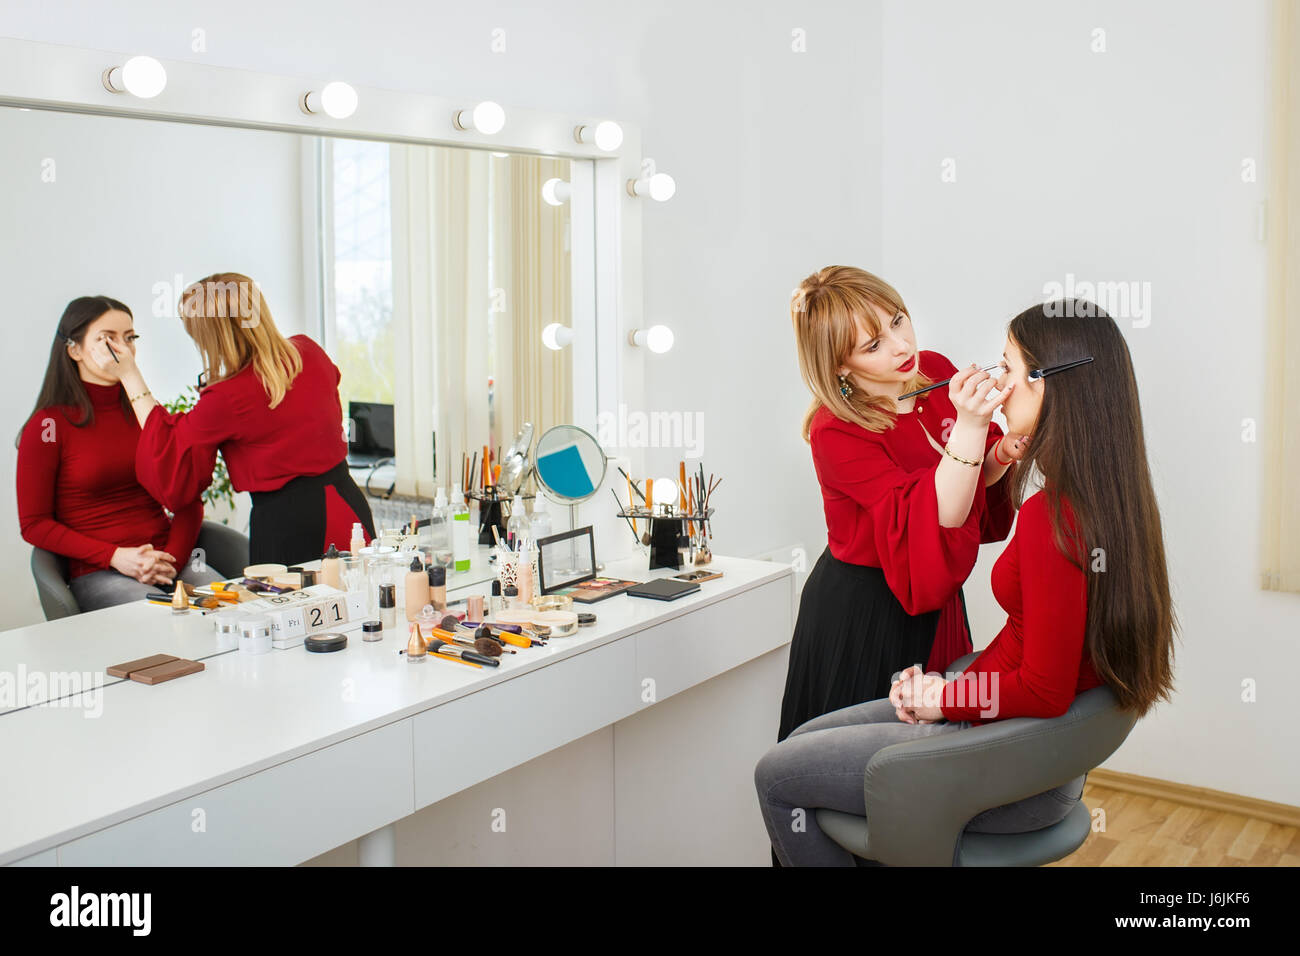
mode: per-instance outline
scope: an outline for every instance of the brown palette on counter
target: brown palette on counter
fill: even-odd
[[[204,670],[206,666],[201,662],[178,658],[172,655],[158,654],[144,658],[111,666],[106,670],[110,677],[127,678],[149,685],[156,684]]]

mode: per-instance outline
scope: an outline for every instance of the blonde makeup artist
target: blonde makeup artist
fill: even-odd
[[[822,494],[829,542],[804,586],[791,647],[778,741],[807,720],[849,705],[885,696],[896,673],[919,660],[939,671],[971,649],[961,586],[974,566],[980,542],[1005,539],[1015,518],[1004,477],[1019,450],[990,419],[1003,398],[987,399],[994,380],[973,366],[959,370],[937,352],[919,351],[910,315],[899,293],[885,281],[856,267],[830,266],[804,279],[793,298],[791,311],[802,376],[815,397],[803,423]],[[951,383],[911,399],[899,396],[951,376]]]
[[[178,309],[185,328],[199,350],[204,370],[199,399],[189,413],[171,414],[156,403],[133,359],[116,366],[142,430],[135,467],[141,483],[165,503],[187,500],[209,485],[218,449],[225,460],[234,490],[251,492],[250,558],[253,563],[295,564],[319,558],[332,543],[342,551],[349,545],[353,523],[361,523],[368,543],[375,533],[369,506],[348,472],[339,390],[340,372],[320,347],[305,334],[285,339],[277,330],[260,289],[247,275],[221,272],[199,281],[182,292]]]
[[[137,480],[134,458],[141,431],[115,373],[120,360],[131,361],[137,346],[132,314],[126,304],[106,296],[84,296],[70,301],[60,317],[36,407],[19,436],[16,483],[21,534],[28,543],[66,558],[70,589],[82,612],[137,600],[173,582],[179,568],[184,581],[206,583],[216,576],[205,564],[188,561],[202,522],[203,508],[197,493],[174,502],[174,517],[169,520],[161,505]]]

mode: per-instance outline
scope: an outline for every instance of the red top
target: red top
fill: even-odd
[[[945,686],[941,710],[950,722],[966,720],[975,724],[1014,717],[1055,717],[1064,714],[1077,694],[1101,684],[1085,648],[1087,609],[1087,582],[1084,570],[1072,563],[1055,545],[1046,494],[1040,491],[1023,502],[1015,534],[992,570],[991,581],[994,596],[1008,614],[1007,622],[990,644],[960,677]],[[1061,503],[1067,534],[1077,534],[1077,525],[1067,502]]]
[[[203,510],[198,491],[179,501],[174,520],[169,520],[160,505],[138,481],[134,458],[141,431],[134,415],[123,409],[121,385],[105,386],[82,382],[94,409],[94,422],[81,428],[71,423],[79,414],[74,407],[55,406],[35,412],[21,433],[17,462],[17,498],[21,535],[32,545],[66,557],[71,578],[109,568],[115,549],[149,544],[174,556],[179,564],[189,559],[202,522]]]
[[[987,489],[979,479],[967,522],[957,528],[940,527],[934,477],[943,454],[930,444],[926,431],[942,446],[958,415],[944,386],[916,398],[912,412],[898,414],[894,427],[878,434],[838,418],[824,407],[816,413],[809,429],[812,454],[822,492],[830,553],[843,562],[882,568],[889,587],[909,615],[941,610],[934,649],[926,669],[943,669],[955,658],[969,652],[970,644],[957,592],[975,565],[980,543],[1006,539],[1015,517],[1006,476]],[[921,371],[937,383],[958,371],[942,354],[921,350],[919,360]],[[985,452],[1003,436],[1000,426],[990,422]]]
[[[158,406],[152,409],[143,429],[136,456],[136,467],[141,483],[165,503],[193,498],[210,484],[217,451],[222,452],[234,490],[256,492],[276,490],[295,477],[321,475],[345,460],[347,450],[338,387],[341,373],[321,348],[305,334],[289,338],[302,357],[302,369],[278,406],[271,410],[269,397],[251,364],[230,378],[203,388],[197,403],[188,413],[173,414]]]

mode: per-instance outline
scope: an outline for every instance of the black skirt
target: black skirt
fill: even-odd
[[[250,518],[250,564],[277,563],[291,566],[319,559],[323,553],[322,543],[326,540],[329,515],[325,490],[331,485],[351,512],[351,516],[335,513],[335,524],[361,522],[370,538],[375,538],[374,522],[369,505],[344,462],[322,475],[296,477],[275,491],[251,493],[252,507]]]
[[[804,586],[790,650],[788,673],[782,705],[778,743],[807,720],[855,704],[887,697],[895,674],[913,664],[926,667],[940,615],[938,610],[914,616],[907,613],[889,588],[882,569],[845,563],[833,557],[828,549],[822,553]]]

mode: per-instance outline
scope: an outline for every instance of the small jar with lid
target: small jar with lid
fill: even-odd
[[[383,641],[383,636],[384,626],[382,622],[377,620],[369,620],[362,623],[362,629],[363,641],[368,642]]]

